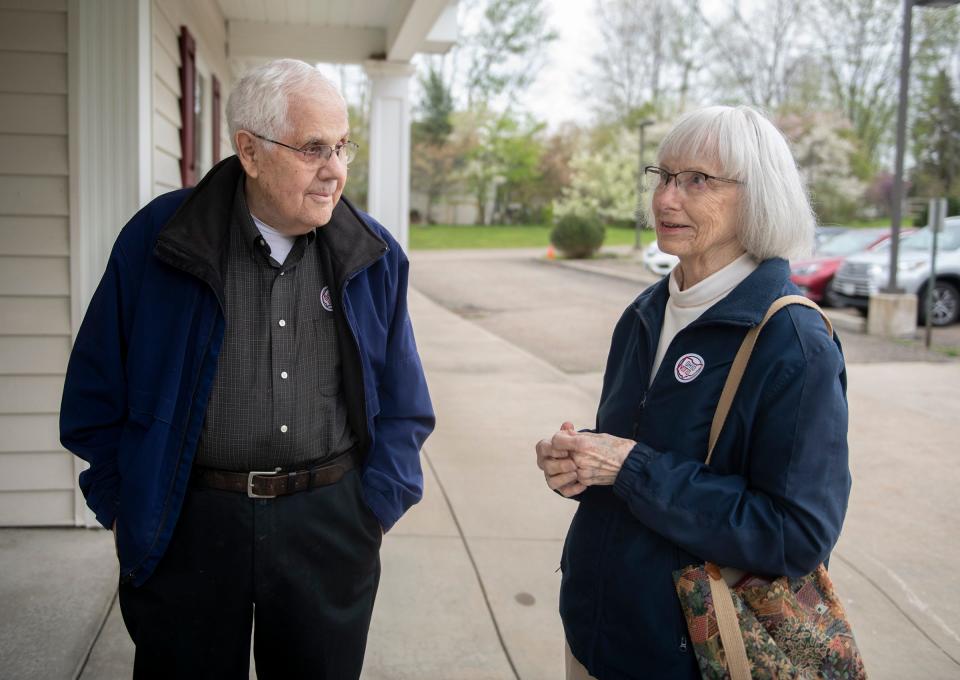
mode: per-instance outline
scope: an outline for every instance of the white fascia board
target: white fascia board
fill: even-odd
[[[448,2],[443,11],[429,32],[426,37],[426,43],[431,44],[437,44],[446,43],[452,46],[457,42],[459,35],[458,12],[458,4],[457,0],[453,0]]]
[[[381,55],[385,52],[386,32],[383,28],[361,28],[338,26],[311,26],[230,20],[228,24],[228,44],[229,56],[233,59],[248,59],[297,58],[309,62],[346,63],[361,63],[376,55]]]
[[[397,62],[405,62],[410,60],[416,53],[421,51],[426,38],[450,4],[450,0],[413,0],[407,12],[400,15],[387,31],[387,37],[386,56],[388,61]]]

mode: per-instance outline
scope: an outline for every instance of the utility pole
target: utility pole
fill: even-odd
[[[894,294],[903,293],[897,284],[899,245],[899,239],[902,217],[903,193],[903,172],[905,149],[905,138],[908,110],[908,99],[912,21],[912,9],[914,5],[933,8],[944,8],[958,4],[959,0],[903,0],[902,47],[900,65],[900,80],[896,137],[896,149],[893,191],[893,202],[891,208],[890,264],[888,284],[884,292]]]
[[[637,193],[637,203],[635,213],[635,250],[641,249],[641,233],[642,229],[645,225],[645,214],[643,197],[644,195],[644,165],[645,143],[645,128],[655,123],[653,119],[645,119],[639,122],[639,147],[638,170]]]

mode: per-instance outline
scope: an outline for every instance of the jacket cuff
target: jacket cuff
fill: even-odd
[[[614,482],[613,489],[615,494],[625,501],[635,494],[635,490],[644,483],[647,476],[646,467],[661,454],[644,444],[638,442],[627,456]]]
[[[91,508],[94,512],[95,517],[99,524],[108,530],[112,530],[113,524],[117,517],[117,507],[118,503],[115,501],[100,505],[98,508]]]
[[[389,501],[381,492],[365,483],[362,483],[363,496],[362,500],[365,502],[380,524],[383,533],[389,531],[399,518],[399,517]]]

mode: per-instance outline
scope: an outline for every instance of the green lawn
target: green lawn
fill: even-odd
[[[890,217],[885,218],[881,218],[866,220],[852,220],[840,223],[844,226],[856,228],[885,227],[890,227]]]
[[[548,247],[551,227],[543,225],[492,225],[486,226],[464,225],[410,225],[410,250],[446,249],[521,248]],[[634,241],[634,231],[630,229],[607,228],[604,245],[632,245]],[[642,241],[645,245],[654,239],[654,231],[646,230],[641,233]]]

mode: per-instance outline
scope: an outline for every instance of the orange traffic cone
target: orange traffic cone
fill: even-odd
[[[549,260],[554,260],[555,258],[555,252],[552,244],[549,244],[546,253],[546,258]]]

